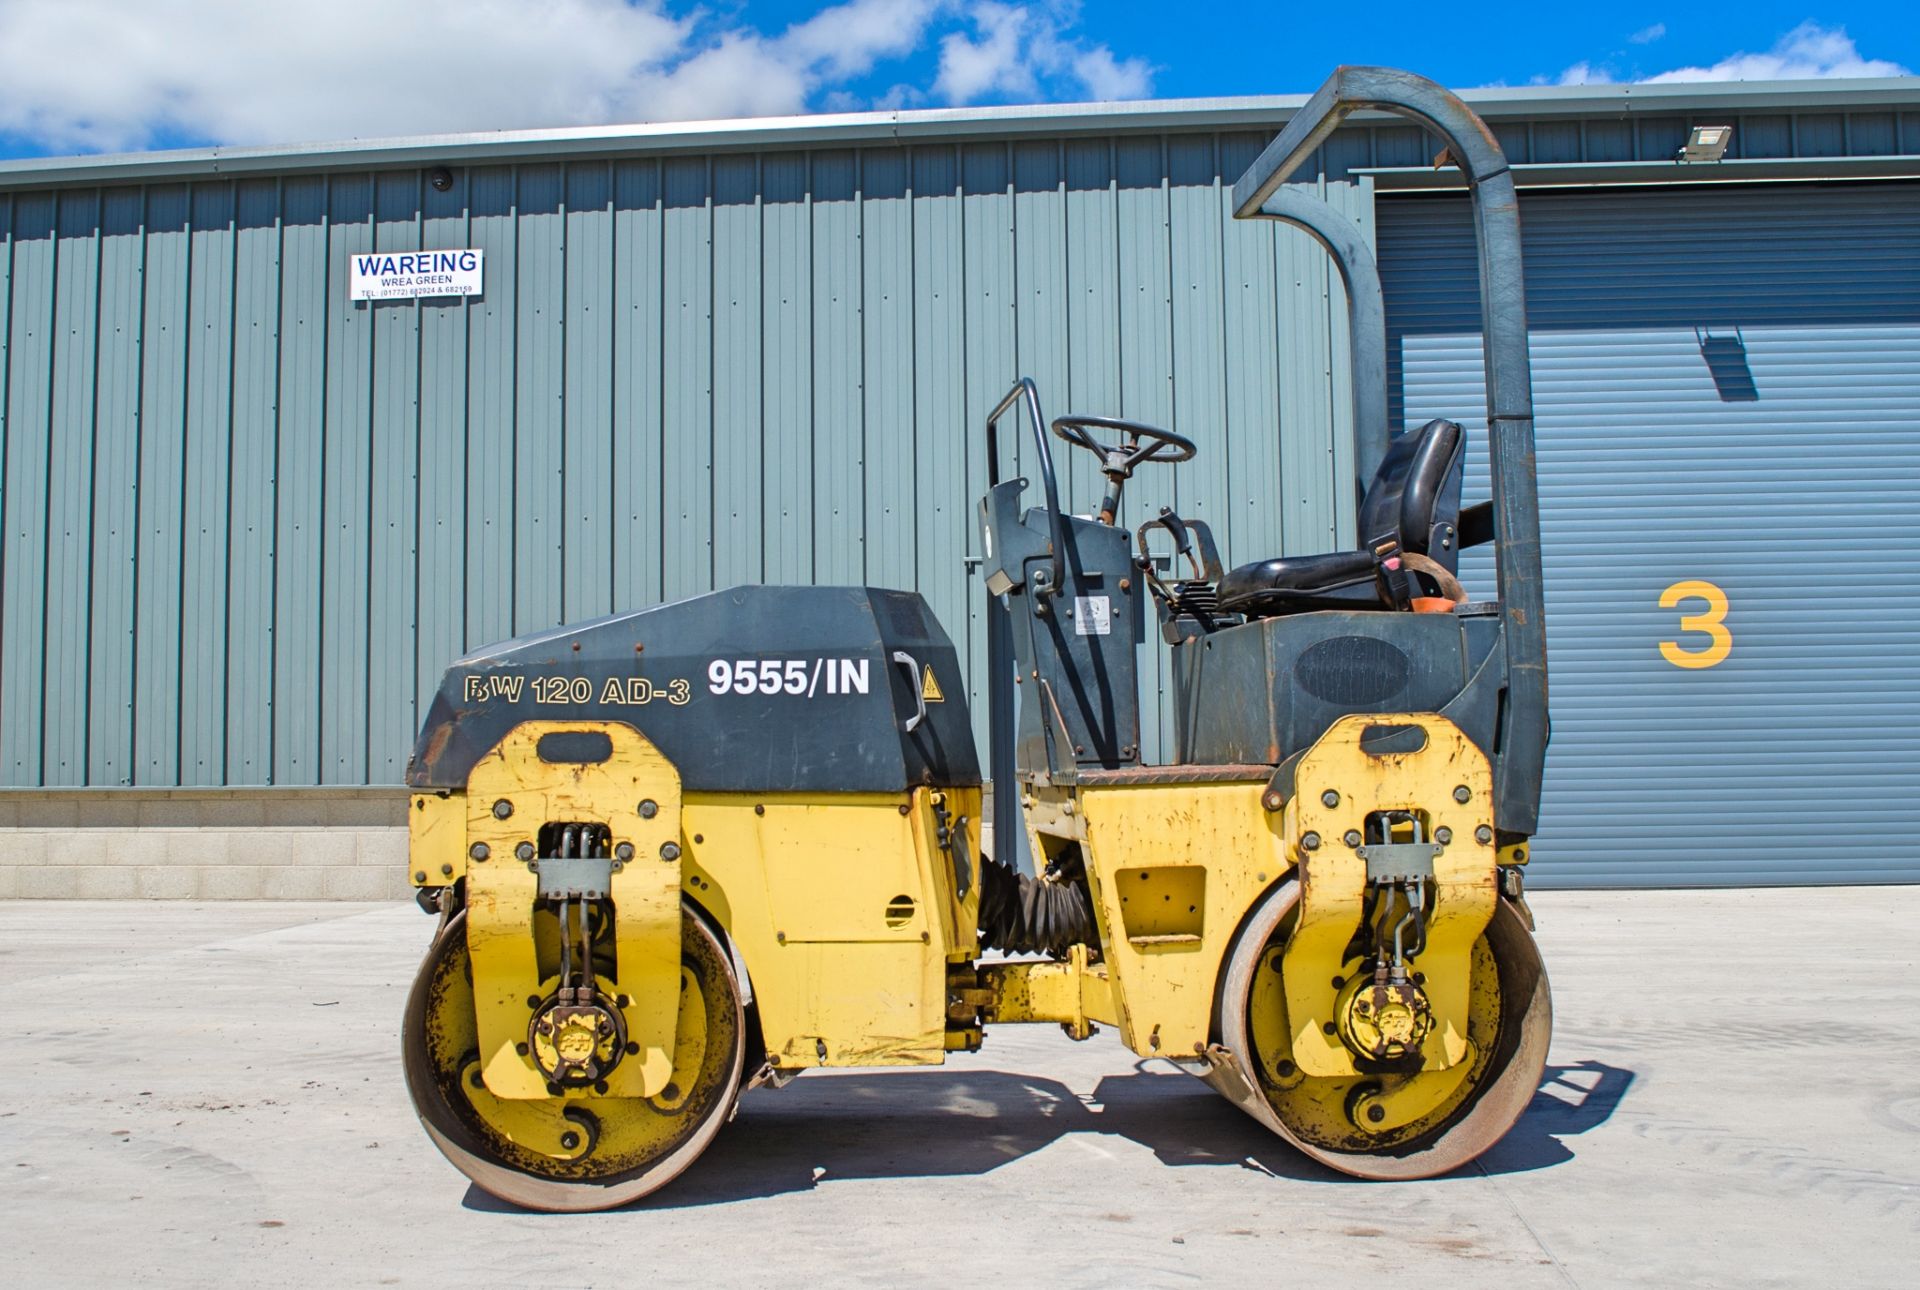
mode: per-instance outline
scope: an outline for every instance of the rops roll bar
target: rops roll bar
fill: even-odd
[[[1385,319],[1383,290],[1372,248],[1353,221],[1323,201],[1296,187],[1277,187],[1255,213],[1256,217],[1271,218],[1304,230],[1328,253],[1339,273],[1348,300],[1355,469],[1363,492],[1386,453],[1389,440]]]
[[[1456,96],[1432,81],[1395,69],[1349,65],[1336,70],[1252,164],[1234,187],[1235,215],[1257,218],[1286,181],[1354,111],[1379,110],[1412,119],[1441,135],[1472,192],[1478,252],[1497,566],[1509,691],[1498,763],[1498,799],[1507,807],[1502,827],[1527,834],[1535,831],[1547,733],[1546,644],[1522,247],[1514,181],[1503,153],[1486,124]]]

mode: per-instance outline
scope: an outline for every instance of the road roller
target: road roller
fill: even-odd
[[[866,587],[743,586],[521,637],[454,661],[436,693],[409,764],[410,878],[438,924],[402,1020],[405,1080],[426,1133],[453,1164],[489,1194],[536,1211],[595,1211],[653,1193],[687,1168],[732,1118],[744,1089],[781,1086],[812,1068],[928,1066],[979,1048],[992,1027],[1042,1022],[1189,1070],[1311,1159],[1360,1179],[1421,1179],[1463,1166],[1505,1134],[1535,1093],[1548,1047],[1551,999],[1522,892],[1547,740],[1546,659],[1524,297],[1514,183],[1491,132],[1456,96],[1391,68],[1344,67],[1309,100],[1234,187],[1235,214],[1304,227],[1334,257],[1351,303],[1358,529],[1353,550],[1224,562],[1208,526],[1162,505],[1134,528],[1122,522],[1125,490],[1138,469],[1193,458],[1202,440],[1121,418],[1070,414],[1047,423],[1033,382],[1017,381],[983,426],[988,488],[977,506],[987,617],[985,776],[959,654],[919,593]],[[1438,135],[1471,189],[1480,239],[1491,501],[1461,506],[1465,429],[1446,418],[1388,433],[1379,276],[1351,224],[1285,181],[1351,112],[1403,114]],[[1172,692],[1171,761],[1142,759],[1140,696],[1142,649],[1166,649]],[[1106,483],[1096,511],[1069,515],[1059,501],[1055,448],[1090,453]],[[1497,599],[1473,601],[1458,580],[1460,550],[1492,544]],[[1026,474],[1001,469],[1009,429]]]

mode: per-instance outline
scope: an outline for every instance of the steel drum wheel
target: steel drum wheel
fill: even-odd
[[[1360,1130],[1347,1115],[1353,1099],[1381,1082],[1372,1077],[1312,1078],[1300,1074],[1289,1061],[1284,997],[1275,968],[1298,902],[1299,884],[1291,877],[1274,888],[1248,918],[1221,982],[1221,1041],[1233,1060],[1208,1078],[1227,1097],[1316,1161],[1353,1176],[1382,1180],[1409,1180],[1435,1176],[1469,1163],[1503,1137],[1531,1101],[1544,1068],[1551,1032],[1551,1000],[1546,974],[1533,938],[1520,914],[1504,899],[1473,949],[1473,988],[1467,1035],[1474,1048],[1463,1077],[1443,1073],[1415,1075],[1432,1089],[1421,1113],[1401,1126],[1374,1134]]]
[[[575,1094],[526,1102],[495,1098],[480,1082],[464,914],[449,920],[432,945],[411,989],[403,1024],[403,1067],[413,1104],[429,1136],[452,1163],[483,1190],[518,1207],[551,1212],[580,1212],[613,1208],[652,1193],[680,1174],[706,1148],[730,1116],[741,1087],[746,1030],[738,983],[727,953],[703,920],[683,909],[681,1003],[672,1082],[654,1099],[618,1099]]]

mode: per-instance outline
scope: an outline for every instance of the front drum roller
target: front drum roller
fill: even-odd
[[[1540,1083],[1551,1035],[1551,1003],[1547,977],[1532,935],[1518,911],[1505,900],[1498,901],[1492,920],[1473,948],[1468,1059],[1451,1070],[1412,1075],[1306,1076],[1290,1060],[1286,997],[1279,974],[1282,952],[1298,911],[1300,887],[1291,877],[1274,888],[1250,914],[1222,977],[1219,1007],[1221,1046],[1213,1051],[1209,1082],[1239,1106],[1316,1161],[1349,1175],[1381,1181],[1430,1178],[1469,1163],[1503,1137],[1526,1108]]]
[[[489,1094],[481,1080],[464,912],[448,921],[432,945],[410,991],[403,1026],[404,1070],[410,1094],[426,1132],[451,1162],[483,1190],[516,1206],[555,1213],[609,1209],[645,1196],[677,1177],[706,1148],[729,1117],[740,1092],[745,1044],[745,1023],[738,982],[728,955],[706,923],[683,907],[681,993],[672,1079],[656,1098],[611,1098],[577,1094],[534,1100],[501,1099]]]

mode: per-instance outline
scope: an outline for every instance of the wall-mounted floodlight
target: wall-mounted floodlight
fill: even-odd
[[[1687,142],[1678,152],[1676,160],[1682,163],[1713,162],[1722,159],[1730,143],[1733,130],[1731,125],[1696,125],[1691,128]]]

